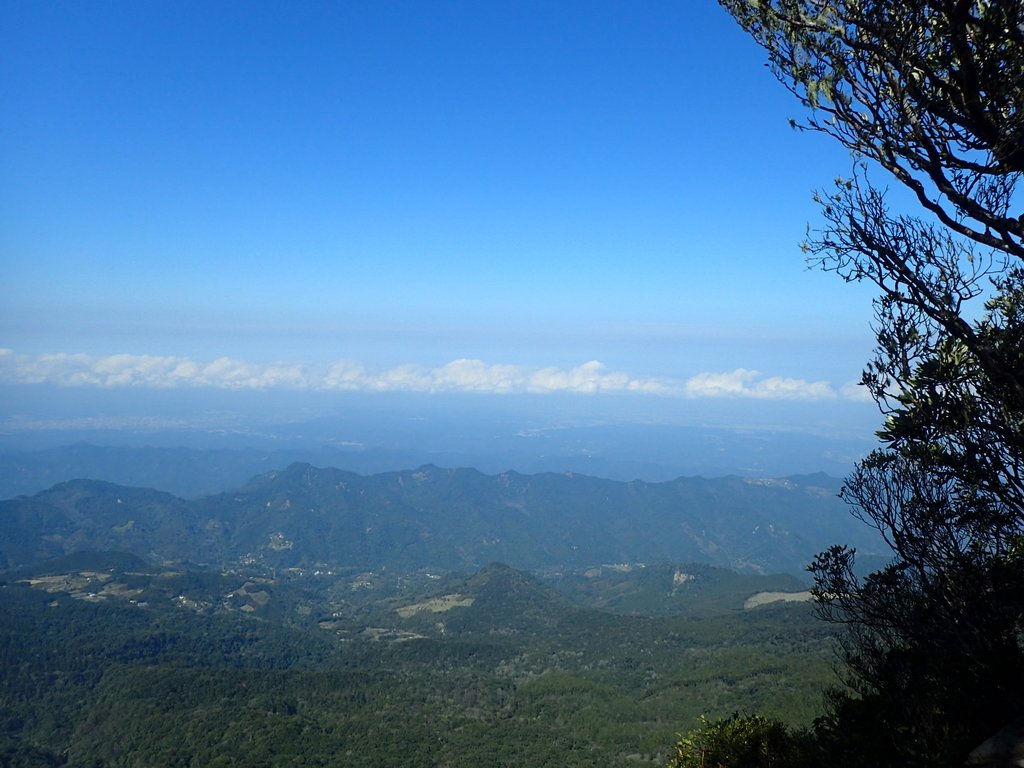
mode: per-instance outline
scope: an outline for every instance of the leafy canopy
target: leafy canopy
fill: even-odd
[[[745,715],[735,713],[728,717],[714,720],[702,716],[700,727],[681,737],[676,746],[676,753],[667,768],[790,768],[811,767],[809,735],[802,731],[793,731],[780,721],[757,714]]]
[[[969,750],[1022,710],[1018,693],[1024,683],[1024,203],[1020,187],[1024,155],[1024,3],[1014,0],[719,0],[767,51],[772,71],[809,111],[797,128],[830,136],[853,153],[853,172],[817,194],[824,225],[809,232],[804,247],[810,262],[849,280],[874,283],[876,348],[862,381],[883,412],[882,447],[861,461],[842,491],[857,516],[883,533],[895,554],[890,566],[862,580],[854,573],[854,550],[840,545],[820,554],[812,565],[821,613],[849,626],[844,656],[849,690],[832,694],[832,716],[821,731],[843,760],[875,765],[960,765]],[[893,211],[887,189],[872,181],[879,173],[909,190],[917,210]]]

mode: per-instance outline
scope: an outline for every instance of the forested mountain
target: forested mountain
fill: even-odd
[[[0,453],[0,498],[34,494],[72,478],[89,478],[125,485],[160,489],[184,497],[193,497],[218,492],[241,485],[254,475],[281,467],[304,458],[295,451],[248,448],[226,449],[196,449],[184,447],[126,446],[100,446],[80,441],[73,444],[33,451],[12,451]],[[405,466],[414,466],[420,462],[413,461]]]
[[[664,765],[674,734],[697,723],[697,716],[755,708],[805,724],[818,712],[817,691],[831,678],[832,638],[826,627],[812,620],[805,603],[742,611],[725,572],[688,565],[677,616],[612,615],[569,600],[540,578],[497,564],[468,575],[284,574],[276,580],[245,572],[200,572],[149,564],[134,556],[111,553],[82,553],[3,575],[0,592],[0,766],[302,765],[357,766],[509,764],[520,767]],[[720,596],[716,610],[685,613],[689,592]],[[775,585],[771,578],[750,576],[747,588]],[[618,586],[635,582],[635,574],[616,570]],[[655,575],[663,589],[672,585],[672,571]]]
[[[492,414],[473,412],[471,419],[457,410],[446,410],[434,400],[412,411],[400,408],[394,413],[367,404],[366,416],[278,426],[268,434],[213,435],[203,432],[148,432],[138,435],[115,432],[70,431],[49,437],[38,448],[27,434],[0,433],[0,498],[34,494],[71,478],[89,478],[131,486],[150,487],[191,498],[241,486],[253,476],[298,462],[339,467],[361,474],[375,474],[425,465],[471,466],[491,475],[512,469],[527,474],[568,471],[623,481],[638,479],[660,483],[682,476],[720,477],[731,473],[747,477],[777,477],[820,471],[841,477],[871,445],[860,436],[807,434],[763,429],[734,429],[656,424],[617,424],[536,428]],[[431,414],[429,421],[415,417],[424,413]],[[339,442],[338,434],[352,439]]]
[[[83,766],[191,765],[468,766],[483,762],[521,766],[664,765],[675,733],[698,724],[698,716],[752,708],[806,724],[820,711],[818,692],[832,679],[833,632],[814,621],[806,602],[755,607],[758,593],[801,593],[806,583],[778,571],[798,572],[814,551],[852,527],[848,512],[835,496],[837,481],[822,475],[781,480],[684,479],[664,483],[618,482],[571,474],[499,475],[430,466],[370,476],[297,464],[255,477],[238,490],[195,499],[92,480],[65,481],[42,493],[0,501],[0,727],[0,765]]]
[[[156,491],[85,480],[68,481],[39,494],[0,502],[0,567],[12,568],[81,550],[120,550],[157,562],[184,561],[211,565],[238,562],[276,568],[351,567],[369,569],[473,569],[496,560],[524,569],[584,567],[608,563],[700,561],[748,572],[800,572],[814,554],[836,541],[859,543],[867,553],[881,549],[836,497],[838,481],[821,475],[775,480],[681,478],[667,483],[619,482],[571,474],[485,475],[474,470],[429,467],[368,476],[295,463],[284,470],[265,473],[238,490],[189,501]]]

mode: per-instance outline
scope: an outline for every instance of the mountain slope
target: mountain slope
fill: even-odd
[[[867,528],[852,519],[835,495],[839,481],[821,475],[775,480],[681,478],[667,483],[619,482],[571,474],[485,475],[472,469],[442,469],[433,466],[368,476],[294,463],[286,469],[258,476],[241,489],[190,501],[155,491],[82,480],[63,483],[40,494],[0,502],[0,567],[13,567],[84,549],[114,549],[161,561],[182,560],[213,564],[240,560],[275,567],[330,566],[407,571],[423,568],[468,569],[499,560],[521,569],[584,567],[603,563],[696,561],[752,572],[799,571],[816,552],[837,541],[879,551]]]

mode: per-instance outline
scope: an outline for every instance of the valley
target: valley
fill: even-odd
[[[684,566],[695,573],[669,614],[622,613],[592,607],[608,590],[641,598],[672,583],[676,568],[612,570],[616,577],[580,600],[581,589],[497,564],[469,574],[393,573],[314,574],[292,571],[276,576],[244,568],[223,572],[170,569],[117,553],[80,553],[5,576],[2,588],[4,681],[0,687],[6,764],[25,765],[474,765],[482,760],[511,765],[611,765],[662,764],[676,732],[692,726],[700,714],[724,715],[738,709],[757,709],[806,725],[817,712],[820,688],[830,681],[833,638],[802,603],[743,610],[741,596],[761,586],[778,587],[792,577],[743,576],[705,566]]]
[[[834,680],[835,630],[815,618],[798,565],[844,525],[832,480],[823,475],[774,480],[681,478],[668,483],[619,482],[572,474],[493,474],[431,467],[368,476],[300,463],[259,475],[237,489],[193,499],[92,480],[66,480],[45,491],[0,502],[0,665],[0,753],[5,765],[133,766],[150,765],[513,766],[663,765],[677,733],[694,727],[701,717],[757,710],[805,726],[821,711],[821,691]]]

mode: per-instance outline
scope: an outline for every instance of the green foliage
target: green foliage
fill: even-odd
[[[703,617],[616,615],[575,607],[538,579],[499,565],[466,577],[443,580],[445,588],[473,598],[474,603],[439,614],[398,615],[394,609],[436,596],[432,580],[396,599],[394,591],[359,606],[323,606],[336,592],[317,578],[257,582],[247,575],[142,569],[132,560],[118,571],[118,558],[95,554],[69,563],[98,579],[92,568],[105,565],[102,591],[97,579],[83,588],[83,572],[62,572],[55,565],[12,576],[0,590],[0,754],[12,765],[46,765],[66,754],[70,766],[207,765],[294,765],[357,766],[510,764],[518,767],[663,765],[678,724],[695,723],[702,712],[721,717],[740,707],[807,724],[822,712],[808,706],[831,678],[832,637],[803,604]],[[247,584],[269,595],[267,604],[247,612],[222,599]],[[331,618],[326,629],[296,612],[304,604]],[[395,632],[375,641],[369,627]],[[143,606],[128,588],[147,590]]]
[[[811,738],[807,732],[792,730],[780,721],[758,715],[742,715],[735,713],[728,717],[712,721],[702,716],[700,727],[679,739],[676,745],[676,754],[667,768],[811,768],[813,747]]]
[[[700,563],[688,563],[683,565],[621,566],[600,566],[569,574],[561,574],[551,582],[555,588],[575,602],[612,612],[657,615],[671,614],[712,615],[739,609],[751,595],[760,592],[800,592],[808,589],[805,582],[790,574],[759,575],[745,574]]]
[[[840,532],[862,544],[878,546],[877,539],[851,525],[835,495],[840,483],[823,475],[757,484],[740,478],[683,478],[667,483],[622,482],[562,474],[488,476],[472,470],[446,470],[435,467],[369,476],[299,464],[259,477],[238,491],[188,501],[160,492],[84,480],[63,483],[35,496],[0,501],[0,568],[16,568],[82,550],[118,550],[159,562],[190,562],[218,567],[240,562],[280,570],[290,567],[317,569],[468,570],[496,560],[522,568],[583,568],[602,563],[702,561],[755,573],[798,572],[815,550]]]
[[[833,191],[816,195],[826,224],[803,244],[812,262],[849,280],[876,285],[876,350],[862,380],[885,416],[881,448],[862,461],[842,490],[857,516],[883,535],[895,554],[891,564],[861,581],[853,570],[854,547],[833,547],[814,560],[816,591],[824,616],[848,627],[843,649],[849,688],[835,692],[818,733],[837,761],[848,765],[961,766],[969,750],[1023,712],[1019,692],[1024,684],[1024,425],[1024,223],[1020,186],[1024,169],[1024,3],[977,0],[721,0],[766,51],[776,75],[811,111],[800,127],[830,135],[855,154],[853,176],[837,179]],[[892,212],[885,191],[869,181],[878,166],[907,188],[923,211],[921,217]]]

